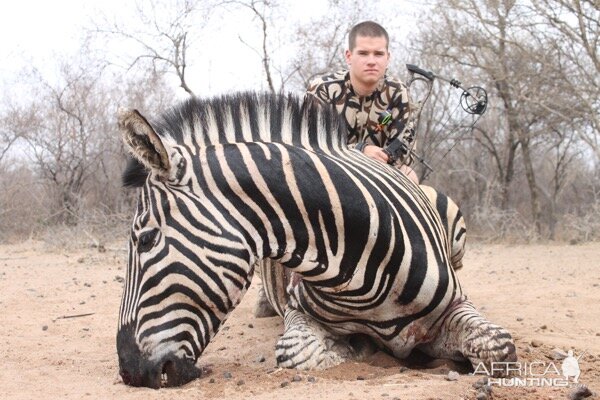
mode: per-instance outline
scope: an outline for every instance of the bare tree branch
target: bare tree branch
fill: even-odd
[[[241,6],[250,10],[255,17],[258,18],[260,26],[262,38],[261,49],[260,51],[255,48],[248,43],[240,36],[238,36],[240,41],[258,55],[261,59],[266,81],[270,92],[275,93],[276,92],[271,71],[271,66],[270,51],[268,47],[269,26],[268,17],[268,12],[274,5],[272,0],[262,0],[236,1],[238,0],[226,2],[229,4],[233,4]],[[260,10],[258,8],[262,6]]]
[[[174,73],[179,82],[179,86],[190,95],[196,95],[188,82],[188,56],[191,49],[191,36],[197,36],[207,21],[213,7],[218,3],[205,0],[180,0],[175,3],[161,0],[154,0],[138,4],[136,9],[138,21],[132,21],[143,26],[139,29],[135,29],[131,19],[124,23],[100,21],[92,32],[96,35],[100,35],[119,40],[125,39],[139,48],[139,52],[128,63],[128,69],[132,69],[145,59],[150,61],[154,72],[158,70]]]

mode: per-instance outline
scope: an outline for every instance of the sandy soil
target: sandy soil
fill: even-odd
[[[0,353],[3,363],[0,373],[0,397],[11,399],[77,399],[88,398],[153,399],[157,398],[179,399],[287,399],[475,399],[478,393],[473,386],[482,376],[471,376],[465,366],[444,362],[428,362],[416,356],[407,361],[399,361],[379,352],[366,362],[344,364],[329,370],[308,373],[276,369],[273,348],[283,326],[278,317],[257,319],[251,313],[257,293],[255,285],[202,356],[200,364],[210,365],[211,373],[181,388],[156,390],[126,387],[119,378],[115,344],[116,324],[124,274],[125,251],[112,249],[102,253],[93,248],[66,252],[46,249],[41,243],[28,242],[18,245],[0,246]],[[491,320],[508,328],[515,337],[521,362],[553,363],[560,369],[562,361],[552,359],[555,349],[573,349],[581,369],[580,381],[599,397],[600,381],[600,243],[580,245],[534,245],[530,246],[469,244],[464,269],[458,273],[464,289],[471,299]],[[567,398],[573,387],[526,387],[514,388],[493,386],[493,399],[528,399]],[[462,373],[455,382],[447,379],[449,370],[457,370]]]

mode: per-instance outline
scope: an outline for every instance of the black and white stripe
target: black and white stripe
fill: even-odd
[[[440,217],[448,238],[451,247],[450,250],[452,267],[456,270],[460,269],[463,265],[462,261],[465,251],[467,229],[464,217],[457,204],[451,198],[429,186],[425,185],[420,185],[420,187],[429,199],[436,209]]]
[[[313,331],[324,329],[334,335],[363,333],[401,358],[417,345],[431,341],[433,332],[438,331],[450,306],[462,298],[461,288],[450,265],[447,236],[439,214],[422,190],[394,168],[369,159],[345,146],[345,131],[336,114],[312,101],[303,102],[292,96],[243,94],[208,100],[191,99],[151,124],[136,112],[122,112],[119,125],[136,161],[129,164],[123,182],[141,188],[131,233],[128,269],[121,308],[117,341],[122,375],[127,383],[158,387],[161,373],[168,375],[168,384],[180,384],[196,376],[191,366],[249,287],[256,262],[271,260],[291,272],[285,277],[281,267],[271,269],[266,284],[289,282],[286,294],[279,293],[275,304],[279,312],[293,310],[314,322]],[[283,337],[302,349],[303,343],[291,333]],[[290,354],[282,354],[282,360],[299,352],[291,346]]]

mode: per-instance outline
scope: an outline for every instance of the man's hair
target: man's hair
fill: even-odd
[[[349,32],[349,50],[352,51],[356,45],[356,40],[357,36],[370,37],[384,37],[386,41],[386,50],[389,45],[389,37],[387,32],[382,26],[375,22],[371,21],[365,21],[355,25]]]

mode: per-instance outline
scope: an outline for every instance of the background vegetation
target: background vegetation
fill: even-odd
[[[135,107],[152,116],[188,95],[205,96],[192,72],[208,31],[222,20],[235,18],[245,28],[238,45],[251,49],[256,57],[240,61],[239,69],[249,64],[261,65],[262,90],[302,92],[311,78],[344,67],[343,54],[348,29],[359,20],[374,19],[391,32],[393,61],[389,73],[407,79],[405,63],[412,63],[445,76],[488,89],[490,103],[487,112],[472,129],[457,104],[461,92],[438,80],[423,112],[418,131],[419,151],[435,169],[425,182],[450,195],[461,205],[473,237],[483,240],[549,240],[587,241],[600,239],[600,6],[596,0],[447,0],[425,3],[387,2],[383,5],[372,0],[329,0],[322,17],[303,22],[288,15],[290,2],[273,0],[214,1],[210,0],[140,1],[134,18],[119,19],[119,15],[98,16],[85,30],[78,55],[59,58],[51,77],[32,64],[5,93],[20,92],[24,96],[4,96],[0,105],[0,242],[34,237],[71,242],[83,238],[98,244],[126,232],[135,199],[119,185],[125,154],[116,131],[115,117],[118,106]],[[418,13],[415,26],[401,26],[402,16],[409,11]]]

